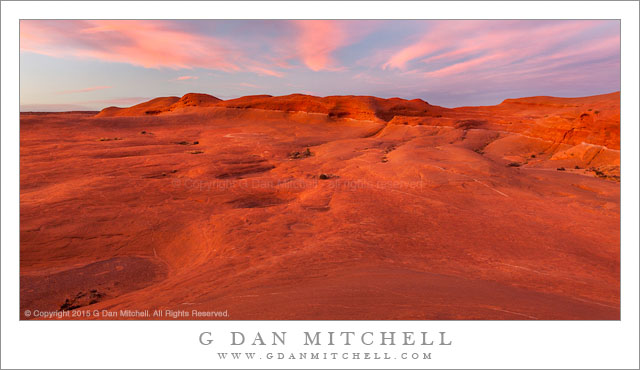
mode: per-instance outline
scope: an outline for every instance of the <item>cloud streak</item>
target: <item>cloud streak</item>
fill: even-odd
[[[334,57],[334,53],[356,41],[367,32],[366,22],[322,20],[282,21],[286,26],[281,37],[271,40],[270,53],[264,56],[264,61],[258,61],[257,55],[250,50],[253,46],[231,38],[216,37],[182,29],[176,22],[135,20],[96,20],[36,21],[26,20],[21,22],[21,51],[37,53],[57,57],[67,57],[95,59],[107,62],[126,63],[147,68],[189,69],[198,68],[213,69],[228,72],[249,71],[263,76],[284,77],[283,70],[292,67],[285,59],[297,59],[305,66],[313,71],[341,69],[339,63]]]
[[[565,64],[574,63],[585,65],[603,56],[612,57],[619,55],[619,35],[604,36],[598,35],[588,37],[588,33],[601,26],[604,22],[594,21],[505,21],[501,22],[489,21],[437,21],[420,40],[401,49],[391,55],[381,68],[413,72],[421,71],[424,78],[448,78],[465,75],[472,78],[481,78],[484,72],[494,73],[498,71],[506,72],[531,70],[531,67],[538,66],[544,69],[551,64]]]
[[[85,93],[92,92],[98,90],[110,89],[113,87],[111,86],[96,86],[94,87],[90,87],[81,89],[71,90],[67,90],[58,92],[58,94],[63,95],[70,94]]]
[[[170,21],[110,20],[74,21],[21,21],[21,51],[37,53],[57,57],[67,57],[99,60],[105,62],[125,63],[140,67],[157,69],[166,68],[175,70],[201,68],[230,72],[251,71],[259,74],[279,77],[283,75],[250,58],[242,49],[229,40],[182,30]]]
[[[190,76],[186,75],[188,76],[181,76],[174,79],[172,80],[175,81],[180,81],[191,80],[195,80],[199,78],[200,77],[194,76]]]
[[[338,65],[332,56],[333,52],[349,43],[349,34],[344,23],[338,21],[324,20],[316,20],[312,21],[294,21],[297,28],[298,36],[296,42],[299,57],[308,68],[314,71],[335,69]]]

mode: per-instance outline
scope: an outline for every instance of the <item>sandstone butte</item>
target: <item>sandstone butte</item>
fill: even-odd
[[[444,108],[419,100],[387,99],[365,96],[251,96],[224,101],[203,93],[159,98],[128,108],[109,107],[99,112],[21,114],[20,161],[20,280],[21,319],[25,309],[46,311],[111,310],[170,310],[227,311],[230,319],[620,319],[620,93],[579,98],[536,97],[506,100],[496,106]]]

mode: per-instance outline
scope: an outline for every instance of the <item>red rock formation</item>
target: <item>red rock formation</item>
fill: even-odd
[[[160,98],[128,108],[107,108],[99,114],[21,114],[20,235],[21,310],[95,309],[100,310],[228,310],[228,319],[620,319],[620,209],[619,148],[619,106],[617,94],[571,99],[541,97],[509,100],[492,107],[440,108],[422,101],[366,97],[252,96],[222,102],[208,95],[188,94],[182,98]]]
[[[619,150],[620,93],[616,93],[580,98],[535,97],[516,99],[507,99],[497,106],[475,107],[465,107],[450,109],[431,105],[421,99],[407,100],[398,98],[384,99],[367,96],[330,96],[325,98],[299,94],[275,97],[268,95],[258,95],[223,101],[210,95],[190,93],[179,99],[175,97],[159,98],[127,108],[109,107],[100,112],[96,117],[152,115],[190,107],[222,107],[240,109],[258,109],[291,112],[322,113],[334,118],[349,118],[361,120],[380,120],[397,124],[422,125],[439,125],[472,128],[489,127],[493,129],[515,132],[559,143],[575,145],[584,143],[604,146],[610,149]]]
[[[168,108],[169,111],[173,111],[179,109],[189,107],[208,107],[215,106],[223,100],[207,94],[192,93],[188,93],[181,98],[170,106]]]
[[[377,120],[390,121],[395,115],[412,116],[428,116],[437,114],[445,108],[431,105],[419,99],[407,100],[398,98],[384,99],[368,96],[330,96],[322,98],[313,96],[298,94],[275,97],[266,95],[250,96],[222,102],[220,106],[245,109],[249,108],[293,112],[321,113],[326,114],[333,118],[348,118],[362,120]]]
[[[496,106],[488,107],[456,108],[456,111],[474,116],[480,115],[489,117],[489,122],[500,124],[507,130],[525,134],[559,143],[577,145],[583,142],[590,144],[605,146],[609,149],[619,150],[620,140],[620,92],[580,98],[531,97],[533,98],[508,99]]]
[[[104,109],[95,116],[97,117],[107,117],[130,116],[154,115],[165,111],[173,104],[179,101],[180,98],[173,96],[169,97],[159,97],[146,102],[141,103],[128,108],[109,107]]]

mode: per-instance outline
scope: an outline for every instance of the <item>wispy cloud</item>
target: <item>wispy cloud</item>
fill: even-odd
[[[267,68],[255,65],[253,66],[248,67],[248,70],[257,74],[262,75],[278,77],[283,77],[284,73],[279,72],[272,69]]]
[[[372,31],[376,28],[378,22],[370,21],[365,21],[315,20],[302,20],[298,21],[292,21],[296,28],[294,32],[296,35],[294,46],[296,51],[296,55],[307,67],[313,71],[327,70],[332,71],[344,70],[339,61],[336,59],[334,54],[339,50],[353,44]]]
[[[21,50],[58,57],[87,58],[110,62],[126,63],[147,68],[191,69],[196,68],[214,69],[229,72],[249,71],[263,76],[284,77],[283,69],[292,68],[286,60],[292,58],[300,60],[303,65],[314,71],[339,69],[339,63],[333,55],[336,51],[351,44],[370,31],[374,23],[353,21],[315,20],[285,21],[282,34],[267,41],[267,50],[255,50],[266,45],[249,44],[231,37],[218,37],[182,29],[177,22],[136,20],[92,20],[40,21],[25,20],[21,22]]]
[[[237,85],[241,87],[255,88],[259,88],[262,87],[258,85],[245,82],[241,82],[237,84]]]
[[[36,21],[26,20],[21,22],[21,51],[37,53],[57,57],[68,57],[92,59],[108,62],[126,63],[147,68],[191,69],[200,68],[233,72],[248,71],[260,74],[279,77],[283,75],[256,61],[239,46],[230,40],[180,29],[175,23],[168,21],[126,20],[96,20]]]
[[[198,76],[190,76],[186,75],[188,76],[180,76],[170,81],[180,81],[191,80],[195,80],[199,78]]]
[[[21,21],[21,50],[61,57],[69,56],[96,59],[104,61],[126,63],[149,68],[166,68],[179,69],[200,67],[218,69],[230,71],[240,69],[233,61],[237,53],[231,46],[213,37],[186,32],[172,27],[170,23],[161,21],[97,20],[88,21],[78,20],[67,21]]]
[[[293,22],[297,27],[298,36],[295,44],[301,60],[307,67],[314,71],[336,68],[337,65],[332,55],[333,52],[349,43],[349,34],[344,24],[338,21],[324,20],[306,20]]]
[[[473,73],[471,78],[480,78],[484,71],[491,73],[517,71],[523,72],[535,66],[545,67],[559,62],[585,65],[598,58],[616,56],[619,52],[619,35],[599,35],[593,31],[605,22],[593,21],[435,21],[419,40],[394,52],[382,66],[383,69],[395,69],[407,72],[423,72],[422,77],[433,78],[449,78]]]
[[[71,90],[60,91],[56,94],[64,95],[69,94],[86,93],[91,92],[98,90],[110,89],[113,86],[93,86],[95,87],[90,87],[81,89]]]

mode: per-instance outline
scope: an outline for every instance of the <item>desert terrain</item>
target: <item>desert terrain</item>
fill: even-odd
[[[620,319],[620,93],[581,98],[536,97],[506,100],[497,106],[444,108],[420,100],[386,99],[363,96],[251,96],[224,101],[203,93],[159,98],[128,108],[109,107],[99,112],[21,113],[20,142],[20,299],[22,320],[24,310],[173,310],[228,311],[228,319],[401,319],[412,320],[481,319],[529,320],[538,319]]]

